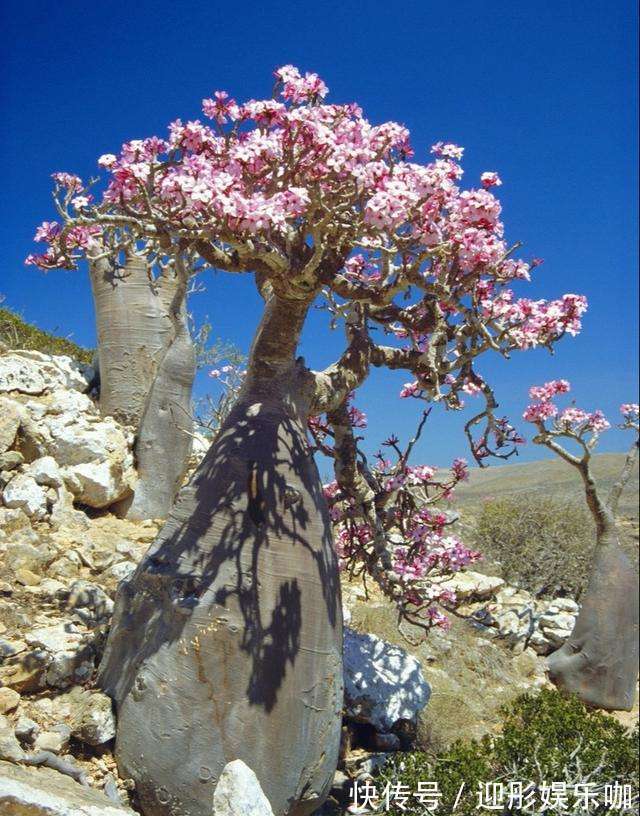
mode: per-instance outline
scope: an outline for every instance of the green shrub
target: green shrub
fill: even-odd
[[[507,582],[521,587],[535,594],[553,596],[564,590],[576,598],[585,587],[595,545],[595,529],[587,508],[575,503],[537,496],[515,496],[491,500],[484,503],[476,526],[475,543],[484,556],[497,561]]]
[[[93,351],[82,347],[68,339],[48,333],[25,321],[20,315],[5,307],[0,307],[0,347],[4,346],[10,349],[20,349],[35,350],[47,354],[68,355],[81,362],[91,363]]]
[[[450,814],[463,782],[463,793],[454,813],[469,816],[479,813],[478,790],[485,783],[503,783],[505,809],[496,812],[507,814],[534,812],[540,816],[562,813],[583,813],[573,797],[573,785],[588,784],[599,799],[588,812],[595,815],[610,812],[604,805],[606,784],[630,785],[635,797],[638,789],[638,728],[631,734],[615,719],[599,712],[588,711],[575,697],[566,696],[555,690],[546,689],[534,696],[523,695],[504,708],[501,733],[465,743],[460,741],[436,756],[425,753],[397,754],[385,766],[376,780],[376,787],[381,793],[387,783],[397,792],[399,783],[412,793],[418,790],[419,783],[436,782],[442,797],[437,813]],[[554,782],[567,783],[567,808],[560,810],[540,806],[543,800],[540,785]],[[510,783],[520,783],[531,792],[537,807],[531,811],[508,806]],[[413,797],[402,811],[391,795],[389,815],[426,812]],[[616,811],[620,813],[636,813],[637,804],[630,809]]]

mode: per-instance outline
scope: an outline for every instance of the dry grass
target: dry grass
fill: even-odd
[[[449,632],[433,630],[421,644],[416,646],[406,641],[397,629],[396,615],[391,605],[376,595],[368,601],[362,600],[349,604],[352,610],[352,626],[359,631],[372,633],[404,648],[419,660],[425,677],[432,687],[432,696],[420,719],[418,731],[417,748],[437,753],[459,738],[477,738],[496,729],[500,721],[499,708],[531,686],[534,674],[540,671],[540,662],[529,654],[517,657],[498,644],[479,636],[468,622],[454,618]],[[413,636],[418,637],[418,630],[414,630]]]
[[[68,355],[81,362],[91,363],[93,354],[92,350],[81,347],[69,339],[46,332],[27,322],[19,314],[3,306],[0,310],[0,347],[4,346],[9,349],[18,349],[35,350],[47,354]]]
[[[486,469],[471,468],[469,481],[459,486],[456,492],[457,503],[465,510],[480,506],[485,499],[519,495],[552,496],[559,500],[567,500],[584,506],[584,492],[579,474],[568,464],[557,459],[552,459],[521,464],[493,465]],[[621,453],[604,453],[594,456],[592,469],[605,496],[621,470],[626,455]],[[638,464],[622,495],[620,505],[620,515],[638,519],[638,493],[639,487]]]

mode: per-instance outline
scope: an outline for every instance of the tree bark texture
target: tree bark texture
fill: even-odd
[[[619,545],[614,526],[609,528],[599,534],[592,572],[573,632],[563,646],[548,658],[550,678],[557,684],[576,694],[588,705],[609,710],[630,710],[633,706],[638,670],[638,576],[634,566]]]
[[[304,366],[293,358],[307,306],[270,297],[251,352],[245,386],[215,441],[189,484],[183,488],[162,531],[132,577],[120,585],[113,624],[100,671],[100,685],[115,699],[118,711],[117,759],[121,773],[134,779],[145,815],[154,816],[211,816],[214,787],[226,763],[241,758],[256,774],[277,816],[307,816],[322,804],[330,788],[338,757],[342,702],[342,617],[337,564],[320,478],[305,434],[310,395]]]
[[[117,509],[120,514],[135,519],[166,517],[176,495],[185,472],[191,448],[191,392],[195,371],[195,356],[187,326],[185,297],[186,281],[183,277],[166,273],[154,279],[150,277],[146,261],[142,258],[131,256],[122,269],[114,269],[107,259],[90,264],[96,314],[100,379],[100,411],[135,429],[136,439],[134,451],[139,479],[133,496],[121,502]]]

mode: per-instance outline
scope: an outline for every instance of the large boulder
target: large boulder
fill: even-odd
[[[64,356],[47,355],[36,352],[19,351],[0,354],[0,456],[12,455],[3,468],[5,485],[3,501],[6,507],[23,509],[30,518],[40,520],[49,515],[56,515],[56,526],[71,515],[73,501],[98,509],[105,508],[130,496],[136,478],[132,451],[133,431],[120,425],[111,417],[101,417],[95,404],[85,392],[89,387],[91,370]]]
[[[87,390],[92,376],[92,369],[88,366],[79,363],[64,355],[48,355],[35,351],[22,350],[10,352],[0,355],[0,393],[9,393],[14,392],[30,395],[39,395],[57,388],[71,389],[83,392]]]
[[[352,721],[371,724],[379,733],[389,733],[402,722],[416,723],[419,713],[428,703],[431,692],[430,687],[424,677],[418,660],[399,647],[388,643],[372,634],[362,634],[345,627],[344,636],[344,648],[345,716]]]

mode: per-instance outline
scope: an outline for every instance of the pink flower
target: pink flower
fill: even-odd
[[[445,143],[441,141],[434,144],[431,148],[431,152],[437,156],[445,158],[449,158],[458,160],[462,159],[464,151],[464,148],[463,148],[451,143]]]
[[[50,222],[44,221],[37,229],[34,236],[34,241],[39,242],[43,241],[50,244],[58,237],[61,231],[60,225],[54,221]]]
[[[487,188],[495,186],[502,186],[502,181],[498,173],[494,172],[485,172],[481,174],[481,182],[484,187]]]
[[[229,120],[234,121],[240,117],[240,109],[234,99],[230,99],[228,94],[223,91],[216,91],[213,98],[202,99],[202,108],[205,116],[216,121],[220,124],[224,124]]]
[[[626,419],[633,419],[638,417],[640,409],[638,404],[632,403],[628,403],[620,405],[620,411]]]
[[[296,103],[301,103],[312,100],[316,98],[323,98],[327,95],[328,91],[327,87],[317,74],[313,73],[307,73],[302,77],[298,69],[290,65],[286,65],[276,70],[274,74],[278,80],[282,83],[282,95],[284,99]]]
[[[559,380],[554,380],[547,382],[541,386],[532,386],[529,390],[529,395],[531,399],[545,401],[551,400],[556,395],[569,393],[571,387],[569,381],[563,379]]]
[[[608,421],[601,410],[597,410],[588,415],[587,425],[594,433],[599,434],[611,427]]]
[[[97,162],[99,166],[107,169],[112,167],[117,161],[117,157],[113,154],[104,154],[99,157]]]
[[[469,477],[468,464],[466,460],[462,458],[456,458],[453,462],[451,468],[454,478],[458,481],[466,481]]]
[[[66,188],[69,192],[73,192],[82,188],[83,184],[82,180],[76,175],[63,172],[57,172],[52,174],[52,177],[58,186]]]
[[[365,413],[354,406],[350,406],[348,410],[350,420],[352,427],[357,428],[363,429],[367,427],[367,417]]]
[[[76,196],[71,200],[71,204],[78,210],[89,206],[92,200],[93,196]]]
[[[422,389],[418,381],[412,381],[414,382],[405,383],[401,390],[399,394],[400,398],[417,397],[421,394]]]
[[[549,402],[532,403],[526,408],[523,414],[523,419],[530,422],[544,421],[546,419],[554,417],[558,414],[558,409],[553,403]]]

